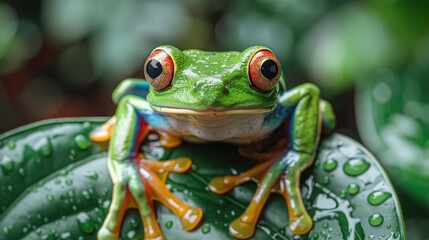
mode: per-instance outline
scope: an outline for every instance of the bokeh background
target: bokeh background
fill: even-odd
[[[92,0],[10,0],[0,2],[0,133],[36,121],[50,118],[112,115],[116,109],[109,97],[116,85],[127,77],[142,77],[142,65],[149,52],[158,45],[169,44],[182,49],[194,48],[211,51],[242,50],[253,45],[265,45],[273,49],[281,61],[288,85],[292,87],[305,82],[314,82],[321,88],[323,97],[333,104],[338,117],[338,131],[366,144],[382,162],[399,192],[407,225],[408,240],[429,239],[429,116],[429,1],[379,0],[354,1],[322,0],[148,0],[144,1]]]

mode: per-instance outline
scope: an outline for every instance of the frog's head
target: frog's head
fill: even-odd
[[[171,46],[161,46],[152,51],[145,63],[145,77],[151,86],[147,99],[154,110],[166,113],[200,114],[208,111],[230,113],[261,113],[271,111],[278,103],[279,89],[285,88],[281,72],[280,62],[271,50],[265,47],[257,46],[251,47],[241,52],[207,52],[196,50],[189,50],[183,51]]]

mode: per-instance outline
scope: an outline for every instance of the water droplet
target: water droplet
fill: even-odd
[[[13,192],[13,186],[12,185],[8,185],[7,188],[7,189],[9,192]]]
[[[8,227],[4,227],[3,229],[3,233],[6,237],[7,236],[10,234],[10,231]]]
[[[88,191],[84,190],[83,192],[82,190],[82,196],[85,198],[83,199],[90,200],[91,198],[91,196]]]
[[[347,194],[345,190],[341,190],[339,194],[340,198],[345,199],[347,196]]]
[[[91,145],[91,143],[88,139],[88,138],[83,135],[77,135],[74,140],[76,145],[78,149],[83,150],[83,151],[88,149]]]
[[[85,213],[79,213],[77,216],[77,220],[79,229],[84,233],[86,234],[90,234],[94,232],[96,229],[94,222],[90,216],[89,216]]]
[[[136,229],[139,227],[139,224],[137,220],[133,219],[132,220],[131,218],[130,223],[131,228]]]
[[[167,221],[169,222],[166,222],[165,226],[168,230],[169,229],[173,226],[173,222],[172,221]]]
[[[104,209],[108,209],[110,206],[110,201],[109,200],[105,200],[102,204],[102,206]]]
[[[334,159],[329,159],[325,161],[323,165],[323,169],[328,172],[330,172],[336,169],[337,165],[337,161]]]
[[[208,234],[209,233],[211,229],[210,226],[204,226],[202,229],[202,233],[204,234]]]
[[[198,166],[197,165],[193,163],[191,166],[191,170],[196,171],[198,170]]]
[[[368,195],[368,202],[372,205],[379,205],[383,203],[385,201],[392,196],[391,193],[386,192],[382,191],[374,191]]]
[[[375,226],[379,226],[383,223],[384,217],[379,214],[374,214],[369,217],[369,221],[370,225]]]
[[[35,145],[34,148],[39,154],[45,157],[49,157],[52,153],[52,145],[49,139],[45,137],[45,138],[40,139]]]
[[[70,190],[67,192],[67,196],[70,198],[74,198],[75,196],[75,194],[73,190]]]
[[[347,188],[347,192],[352,195],[356,195],[360,190],[360,189],[359,185],[352,183],[353,184],[349,184]]]
[[[10,173],[14,168],[14,163],[12,159],[10,157],[3,155],[4,156],[0,156],[0,166],[2,171],[5,175]]]
[[[64,176],[66,176],[68,173],[68,171],[64,169],[62,169],[59,173],[59,175]]]
[[[51,202],[55,201],[54,200],[54,196],[50,194],[49,194],[46,196],[48,201]]]
[[[387,229],[389,229],[391,228],[391,224],[387,224],[386,228],[387,226]]]
[[[11,140],[8,144],[9,149],[13,150],[13,148],[14,150],[16,146],[16,142],[12,140],[12,142]]]
[[[69,178],[68,177],[65,181],[66,185],[71,186],[73,184],[73,180]]]
[[[135,237],[136,233],[134,230],[130,230],[127,234],[128,239],[133,239]]]
[[[20,176],[24,177],[26,174],[25,169],[23,168],[19,168],[19,171],[18,169]]]
[[[347,175],[352,176],[358,176],[362,174],[368,170],[370,166],[370,163],[369,163],[363,159],[358,158],[354,158],[347,161],[344,166],[344,171]]]
[[[322,184],[327,185],[330,183],[330,180],[328,176],[324,176],[322,179]]]
[[[324,228],[328,228],[329,226],[329,225],[326,221],[323,225]]]
[[[73,238],[72,239],[72,234],[69,232],[64,232],[66,233],[62,233],[60,236],[60,239],[63,240],[72,240]]]
[[[95,180],[99,179],[98,178],[98,174],[94,171],[90,171],[86,173],[85,176],[85,177]]]
[[[84,122],[83,124],[83,128],[88,131],[92,130],[92,124],[89,122]]]

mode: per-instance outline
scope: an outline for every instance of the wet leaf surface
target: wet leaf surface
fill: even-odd
[[[368,81],[361,81],[357,93],[357,112],[360,134],[365,143],[374,151],[396,184],[400,187],[404,197],[403,205],[408,224],[407,225],[410,229],[409,233],[423,234],[428,236],[429,232],[426,228],[422,228],[414,222],[427,221],[427,211],[429,207],[429,159],[429,96],[427,92],[429,84],[425,76],[429,74],[428,68],[416,66],[405,69],[381,69],[377,74],[368,77]],[[419,239],[418,235],[409,235],[410,239]]]
[[[45,122],[33,124],[2,135],[0,139],[1,168],[0,175],[0,237],[10,239],[96,239],[97,229],[101,226],[110,204],[112,186],[106,164],[106,154],[101,147],[89,142],[88,135],[103,120],[89,119],[70,119]],[[403,222],[396,196],[386,176],[375,159],[360,145],[347,137],[337,134],[323,138],[316,163],[302,175],[302,190],[304,202],[313,218],[315,226],[308,236],[294,236],[287,230],[288,218],[286,204],[280,196],[273,194],[264,209],[253,239],[404,239]],[[212,177],[220,175],[237,174],[251,167],[253,163],[239,155],[236,146],[221,144],[208,144],[202,145],[184,144],[178,148],[169,150],[154,146],[150,148],[143,146],[143,151],[148,155],[165,159],[188,155],[193,161],[192,170],[185,174],[170,174],[167,183],[178,197],[189,204],[201,207],[205,213],[203,222],[195,231],[189,232],[182,230],[179,220],[165,207],[160,204],[156,205],[158,220],[167,239],[233,239],[228,232],[228,224],[243,212],[252,197],[256,187],[254,183],[248,183],[236,188],[226,195],[217,195],[208,191],[207,184]],[[136,211],[132,209],[127,212],[121,231],[121,239],[141,239],[143,235],[142,224]]]

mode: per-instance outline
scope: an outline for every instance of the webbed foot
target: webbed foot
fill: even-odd
[[[300,235],[306,234],[312,229],[313,223],[312,219],[307,212],[301,198],[299,186],[299,181],[300,173],[312,163],[313,156],[307,153],[298,152],[291,150],[279,156],[272,160],[260,163],[251,169],[236,176],[226,176],[213,178],[209,184],[209,188],[214,192],[218,194],[223,194],[234,188],[234,187],[250,180],[254,180],[258,183],[258,187],[254,196],[244,213],[230,224],[229,231],[235,237],[241,239],[247,239],[253,236],[259,216],[271,192],[276,192],[281,194],[284,198],[288,206],[289,220],[288,227],[293,234]]]
[[[183,229],[189,231],[195,229],[202,219],[203,213],[200,208],[190,206],[183,202],[171,193],[165,185],[164,181],[160,179],[159,175],[164,176],[171,172],[181,173],[186,171],[191,167],[192,163],[190,158],[181,158],[164,161],[148,160],[143,158],[133,161],[128,161],[119,165],[115,166],[116,171],[123,172],[121,179],[114,179],[114,187],[112,201],[108,215],[99,231],[97,236],[99,240],[104,240],[119,239],[120,228],[124,214],[128,208],[136,206],[139,211],[144,227],[145,239],[156,240],[165,239],[158,224],[153,207],[153,200],[156,200],[167,206],[181,221]]]

